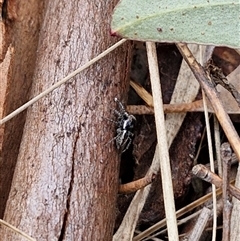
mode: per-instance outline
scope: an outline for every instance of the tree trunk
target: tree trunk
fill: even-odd
[[[119,156],[113,144],[105,145],[115,135],[115,125],[104,118],[114,119],[114,115],[110,108],[115,108],[114,97],[122,99],[126,98],[128,58],[129,49],[126,44],[119,48],[42,99],[28,109],[25,127],[12,185],[4,216],[4,220],[15,226],[38,240],[111,240],[114,226],[116,196],[118,187]],[[52,0],[46,3],[46,10],[39,41],[37,61],[33,82],[32,95],[36,95],[50,86],[112,45],[116,40],[109,36],[110,19],[113,8],[117,1]],[[0,240],[22,240],[19,236],[4,228]]]
[[[40,25],[43,5],[43,0],[31,0],[27,1],[17,0],[6,0],[1,3],[1,0],[0,1],[0,9],[1,13],[0,24],[0,118],[10,113],[25,103],[28,99],[33,76]],[[11,187],[11,183],[18,155],[26,114],[26,112],[22,112],[4,125],[0,126],[0,218],[3,218],[4,211],[8,196]]]

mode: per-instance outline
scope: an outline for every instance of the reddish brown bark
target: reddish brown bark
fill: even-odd
[[[43,6],[43,0],[33,0],[29,1],[15,0],[5,0],[0,7],[2,15],[2,19],[0,19],[0,86],[0,106],[1,118],[16,109],[27,101],[29,96],[29,91],[31,86],[35,62],[39,31],[41,20],[41,14]],[[24,125],[26,113],[25,112],[20,114],[3,126],[0,126],[0,216],[2,219],[10,188],[13,174],[16,163]]]
[[[4,219],[10,223],[38,240],[111,240],[114,224],[116,196],[118,189],[119,156],[115,149],[113,144],[105,145],[114,135],[114,125],[103,117],[114,118],[111,108],[116,107],[112,99],[116,96],[123,100],[126,96],[128,59],[129,45],[125,44],[47,96],[29,108],[19,155],[11,189],[5,212]],[[36,95],[112,45],[116,39],[109,37],[109,24],[112,10],[117,1],[53,0],[46,3],[46,11],[40,37],[32,94]],[[0,240],[21,240],[20,238],[3,228]]]

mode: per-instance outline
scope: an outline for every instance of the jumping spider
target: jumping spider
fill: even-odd
[[[116,98],[114,98],[114,101],[118,103],[119,109],[119,111],[115,110],[114,111],[117,115],[118,117],[116,122],[116,135],[113,140],[115,140],[116,145],[117,149],[121,151],[121,153],[125,152],[129,147],[133,140],[134,135],[133,131],[135,126],[136,118],[132,115],[129,114],[125,109],[122,103]]]

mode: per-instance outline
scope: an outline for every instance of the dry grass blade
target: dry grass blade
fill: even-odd
[[[197,80],[195,79],[193,74],[190,70],[186,62],[182,60],[182,63],[178,77],[171,100],[170,104],[188,103],[193,101],[196,97],[199,90],[199,84]],[[186,113],[173,113],[175,114],[170,114],[166,115],[166,123],[168,140],[169,148],[173,141],[176,135],[176,134],[179,130],[186,115]],[[197,45],[190,45],[191,50],[198,55],[199,55],[199,46]]]
[[[142,86],[135,82],[131,80],[130,79],[130,84],[131,86],[137,93],[147,104],[149,107],[153,107],[153,99],[151,94],[142,87]]]
[[[210,126],[208,109],[207,105],[206,98],[204,91],[202,90],[203,101],[204,109],[204,114],[206,126],[207,139],[209,156],[210,162],[210,167],[212,172],[214,172],[214,162],[213,151],[213,147],[211,133]],[[216,188],[213,184],[212,186],[213,204],[213,224],[212,237],[212,241],[215,241],[216,237],[217,223],[217,210],[216,206],[217,206],[216,192]],[[203,62],[201,57],[200,60],[200,62],[203,66]],[[201,52],[202,52],[202,46],[200,46]],[[203,53],[202,53],[202,57],[203,55]]]
[[[197,207],[201,205],[212,198],[212,193],[208,193],[208,194],[202,197],[181,209],[176,212],[176,214],[177,218],[178,218],[182,216],[191,211]],[[133,241],[139,241],[146,237],[147,237],[161,228],[163,228],[166,224],[166,219],[163,219],[146,230],[139,234],[133,238]],[[220,188],[216,190],[216,192],[217,196],[221,194],[222,192],[222,190]]]

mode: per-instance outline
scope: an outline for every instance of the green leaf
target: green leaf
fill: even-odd
[[[235,0],[231,1],[227,0],[121,0],[114,10],[112,21],[111,30],[112,34],[125,38],[142,41],[169,42],[179,42],[194,43],[210,45],[218,45],[234,47],[240,47],[240,0]]]

